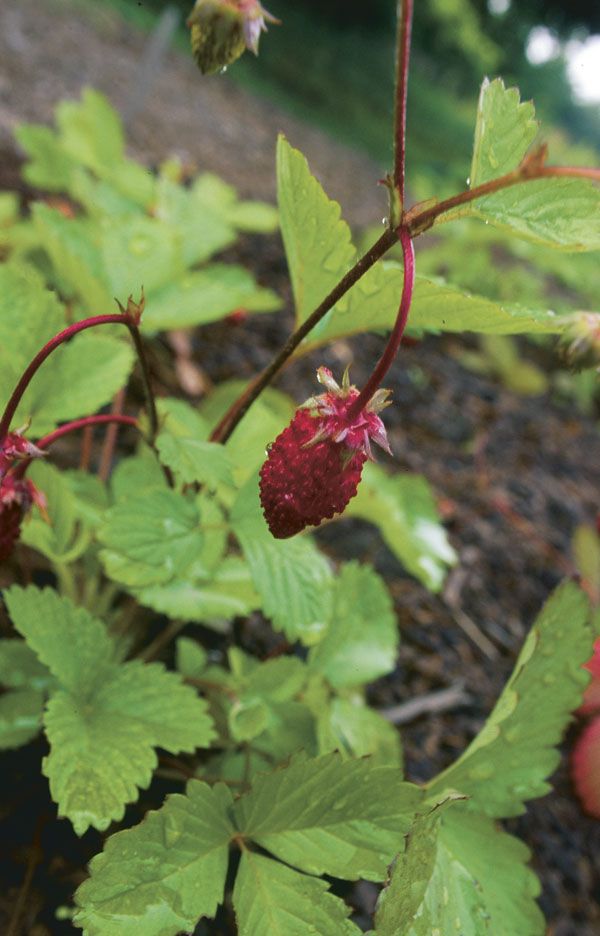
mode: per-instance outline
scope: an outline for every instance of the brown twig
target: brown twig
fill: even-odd
[[[405,724],[427,714],[432,714],[447,711],[469,703],[470,697],[461,683],[444,689],[435,691],[394,706],[379,710],[379,714],[383,716],[386,720],[396,725]]]

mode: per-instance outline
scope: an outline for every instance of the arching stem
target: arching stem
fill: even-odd
[[[399,237],[402,246],[404,267],[404,277],[402,293],[397,318],[385,349],[378,363],[370,377],[358,396],[348,409],[348,419],[358,415],[367,404],[381,384],[386,374],[398,353],[408,318],[414,288],[415,274],[415,262],[414,247],[411,236],[406,228],[400,228]]]
[[[129,313],[125,312],[90,317],[67,327],[52,338],[36,355],[27,367],[16,386],[6,406],[0,422],[0,445],[4,442],[17,409],[28,386],[38,370],[53,351],[79,333],[90,328],[106,324],[122,324],[127,327],[131,335],[141,367],[150,424],[150,439],[152,443],[158,430],[158,419],[154,397],[151,386],[147,362],[137,322]]]

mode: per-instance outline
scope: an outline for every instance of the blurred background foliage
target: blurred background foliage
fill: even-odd
[[[598,165],[600,147],[600,86],[596,90],[596,101],[577,99],[570,77],[569,60],[594,36],[600,62],[600,2],[552,0],[416,0],[409,90],[407,167],[410,201],[446,196],[465,187],[470,165],[478,90],[484,77],[502,76],[507,86],[517,85],[523,99],[533,98],[553,163]],[[265,0],[266,8],[283,22],[262,38],[259,58],[246,54],[228,71],[229,78],[352,146],[365,151],[385,169],[392,161],[390,126],[392,120],[396,0]],[[597,309],[600,290],[600,271],[595,254],[565,254],[526,243],[475,222],[462,222],[420,242],[420,273],[438,277],[492,299],[566,312],[575,309]],[[110,0],[127,15],[148,26],[168,7],[177,7],[182,15],[178,43],[190,49],[185,22],[193,0]],[[513,339],[506,338],[495,347],[485,345],[473,366],[487,366],[501,377],[515,370]],[[561,392],[574,396],[586,410],[595,407],[597,376],[588,371],[582,375],[557,377]],[[363,232],[359,242],[366,248],[381,227]],[[536,378],[531,381],[531,392],[542,392],[545,382]]]
[[[600,30],[600,2],[550,0],[420,0],[415,4],[413,62],[409,92],[410,169],[416,198],[452,189],[464,178],[471,151],[476,92],[484,76],[502,75],[506,83],[518,85],[523,98],[533,98],[541,118],[574,138],[596,147],[600,145],[600,109],[598,104],[575,104],[567,72],[567,49]],[[390,123],[392,108],[396,0],[272,0],[265,5],[283,23],[262,40],[259,60],[247,55],[230,70],[233,79],[267,96],[355,146],[361,147],[385,166],[390,160]],[[191,9],[190,0],[144,0],[143,9],[158,12],[174,4],[182,10],[182,21]],[[537,30],[537,41],[547,42],[547,61],[531,61],[526,52]],[[139,0],[120,0],[121,4],[140,10]]]

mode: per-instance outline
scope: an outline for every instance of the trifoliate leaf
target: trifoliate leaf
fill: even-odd
[[[331,615],[333,577],[326,559],[317,549],[308,536],[296,537],[290,540],[275,540],[269,532],[260,508],[257,478],[255,474],[245,485],[234,505],[231,515],[231,521],[234,532],[240,542],[250,569],[254,584],[261,597],[265,614],[270,617],[275,628],[283,631],[290,640],[298,640],[311,645],[321,639]]]
[[[402,766],[402,752],[399,732],[376,711],[366,705],[362,698],[341,698],[335,697],[315,712],[319,753],[323,754],[338,750],[343,757],[363,757],[369,755],[372,763],[381,766]]]
[[[50,589],[20,588],[15,586],[5,591],[5,600],[15,627],[56,677],[60,687],[51,693],[44,718],[44,725],[50,745],[50,754],[43,761],[43,771],[49,779],[52,797],[58,803],[59,815],[70,818],[77,834],[82,835],[90,825],[101,830],[123,816],[125,804],[137,798],[138,789],[148,785],[157,762],[155,748],[159,746],[174,753],[208,745],[213,737],[212,721],[207,715],[205,702],[174,673],[167,672],[161,664],[144,664],[139,661],[121,663],[115,662],[116,648],[102,623]]]
[[[107,840],[104,851],[93,859],[90,865],[90,878],[81,885],[75,896],[78,909],[73,921],[89,936],[174,936],[182,931],[191,932],[201,917],[213,917],[223,898],[228,859],[228,844],[234,833],[229,817],[232,796],[223,784],[213,788],[199,781],[191,780],[184,795],[170,795],[160,810],[149,813],[137,827],[116,833]]]
[[[107,513],[105,526],[99,531],[99,539],[105,547],[101,555],[107,574],[115,580],[133,588],[166,583],[181,576],[195,560],[203,548],[203,536],[200,525],[200,514],[195,501],[167,488],[140,495],[118,503]]]
[[[498,78],[491,82],[486,78],[482,84],[478,105],[473,156],[470,177],[470,188],[475,187],[517,168],[537,135],[539,126],[535,118],[535,110],[532,102],[521,103],[518,88],[505,88],[502,79]]]
[[[456,932],[469,936],[540,936],[545,932],[543,917],[535,901],[540,889],[538,881],[526,864],[530,854],[524,843],[498,829],[487,816],[467,811],[457,802],[449,808],[418,817],[411,832],[406,849],[396,860],[388,888],[383,892],[376,915],[375,936],[430,936],[435,933],[448,934]]]
[[[41,729],[44,704],[44,697],[42,693],[34,689],[19,689],[0,694],[0,751],[20,747],[35,737]]]
[[[322,936],[359,936],[360,931],[348,918],[351,909],[339,898],[329,893],[327,882],[300,873],[270,858],[245,850],[237,874],[233,897],[239,936],[304,936],[311,931]]]
[[[386,543],[406,569],[410,572],[432,591],[440,591],[448,568],[456,563],[457,557],[440,522],[432,491],[425,478],[419,475],[389,475],[377,465],[366,464],[357,496],[351,500],[346,510],[346,515],[359,517],[378,526]]]
[[[333,687],[356,686],[373,680],[394,669],[398,644],[397,626],[391,599],[383,581],[372,568],[349,562],[342,570],[334,586],[332,618],[324,638],[310,651],[309,662],[311,670],[325,676]]]
[[[147,331],[183,328],[211,323],[225,317],[240,308],[254,312],[271,312],[280,308],[281,300],[272,290],[258,286],[252,275],[242,267],[231,264],[214,264],[203,269],[189,272],[153,293],[144,313],[142,328]]]
[[[511,676],[486,724],[461,757],[429,785],[435,795],[451,786],[470,796],[468,807],[496,818],[518,815],[523,812],[525,800],[545,795],[551,789],[546,779],[558,764],[560,757],[555,745],[560,741],[571,713],[579,704],[589,675],[581,668],[591,654],[592,640],[587,601],[583,593],[575,584],[568,583],[559,587],[544,606],[525,642]]]
[[[327,874],[345,879],[382,880],[403,836],[409,828],[421,798],[421,791],[415,786],[402,782],[398,768],[373,766],[368,760],[343,761],[337,753],[312,760],[298,758],[287,767],[256,778],[251,792],[241,797],[235,805],[235,814],[240,831],[285,862],[311,874]]]

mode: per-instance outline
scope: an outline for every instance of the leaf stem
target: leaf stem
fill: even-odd
[[[135,417],[119,414],[98,414],[91,416],[82,418],[66,423],[37,441],[36,444],[39,448],[45,449],[58,439],[71,433],[87,427],[110,424],[119,424],[131,426],[139,429],[138,421]]]
[[[413,10],[413,0],[398,0],[397,36],[396,57],[396,87],[394,129],[394,168],[393,183],[399,195],[402,210],[405,202],[406,121],[408,78]]]
[[[387,251],[396,242],[397,236],[396,232],[388,229],[369,250],[344,276],[337,285],[311,314],[290,337],[281,350],[267,367],[243,392],[230,408],[211,434],[211,441],[225,443],[235,428],[254,401],[266,387],[291,356],[303,339],[343,296]]]
[[[211,435],[211,441],[225,443],[252,404],[286,363],[301,342],[318,323],[345,294],[394,244],[399,234],[399,229],[387,230],[370,249],[344,276],[337,285],[291,336],[273,360],[257,378],[249,384],[237,400],[233,403]],[[404,215],[403,226],[413,239],[423,233],[432,226],[437,217],[458,206],[513,185],[550,177],[581,177],[600,182],[600,169],[585,167],[545,167],[538,164],[534,167],[527,159],[519,168],[496,179],[451,197],[423,210],[416,205]]]
[[[401,228],[399,235],[403,253],[404,273],[403,285],[400,304],[395,324],[383,353],[377,365],[364,387],[349,408],[347,414],[348,419],[358,415],[366,405],[380,385],[396,356],[400,346],[408,318],[414,288],[415,276],[415,263],[414,246],[410,235],[406,228]]]
[[[123,324],[128,328],[136,350],[141,367],[150,423],[150,442],[153,442],[158,430],[158,419],[154,397],[151,386],[148,366],[137,322],[128,312],[89,317],[67,327],[50,339],[32,360],[23,373],[6,406],[0,422],[0,446],[8,434],[16,411],[29,384],[38,370],[53,351],[79,333],[90,328],[106,324]]]
[[[589,167],[552,166],[548,167],[542,166],[530,167],[526,161],[516,169],[504,175],[441,201],[425,210],[419,211],[418,205],[413,207],[405,216],[404,220],[412,236],[417,236],[430,228],[438,217],[456,207],[465,204],[514,185],[546,178],[559,177],[573,177],[586,178],[600,182],[600,169]]]

